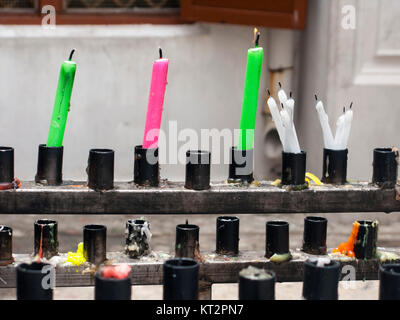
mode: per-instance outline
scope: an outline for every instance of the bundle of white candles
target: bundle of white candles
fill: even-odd
[[[301,152],[293,119],[294,119],[294,106],[295,102],[292,97],[291,92],[288,100],[286,93],[282,88],[281,83],[279,83],[280,89],[278,92],[278,96],[282,109],[280,110],[274,98],[271,96],[268,90],[269,96],[267,102],[280,139],[283,147],[283,151],[287,153],[299,153]]]
[[[343,113],[339,117],[336,123],[336,130],[334,138],[329,124],[329,120],[324,108],[322,101],[318,100],[317,96],[315,94],[315,99],[317,100],[316,109],[318,113],[321,126],[323,134],[323,138],[324,144],[325,149],[338,150],[346,150],[349,138],[353,116],[352,103],[347,111],[343,107]]]

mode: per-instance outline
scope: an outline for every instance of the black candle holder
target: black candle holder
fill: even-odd
[[[289,246],[289,223],[285,221],[276,220],[274,221],[268,221],[266,224],[266,252],[265,256],[268,258],[272,257],[275,254],[281,255],[290,253]]]
[[[357,259],[371,259],[376,258],[377,243],[378,231],[378,222],[369,220],[358,220],[359,226],[357,235],[357,239],[354,245],[354,254]]]
[[[51,264],[34,262],[30,264],[25,263],[19,264],[16,269],[16,282],[17,288],[16,292],[18,300],[53,300],[53,286],[55,283],[55,273],[54,268]]]
[[[239,272],[239,300],[275,300],[275,286],[276,276],[274,272],[270,270],[259,269],[251,266]]]
[[[335,150],[323,148],[323,173],[322,182],[332,184],[345,184],[347,179],[347,169],[348,149],[342,150]]]
[[[205,190],[210,188],[210,177],[211,157],[211,153],[207,151],[197,150],[190,150],[186,152],[186,169],[185,184],[185,188],[189,189],[198,190]]]
[[[400,264],[387,264],[379,266],[379,278],[380,282],[379,287],[379,300],[400,300]]]
[[[42,257],[49,259],[54,256],[58,254],[58,249],[59,245],[58,240],[58,225],[57,221],[48,219],[40,219],[34,222],[34,254],[36,255],[41,254]]]
[[[136,258],[148,254],[150,251],[150,241],[151,237],[150,228],[150,224],[145,220],[137,219],[139,220],[131,220],[131,219],[126,222],[125,236],[126,238],[125,253],[131,258]]]
[[[317,255],[325,255],[327,252],[326,240],[327,236],[327,219],[322,217],[309,216],[304,219],[304,224],[303,245],[302,250],[307,253]]]
[[[373,154],[373,173],[372,182],[376,184],[382,188],[392,188],[396,185],[397,181],[398,169],[398,164],[397,160],[399,156],[399,152],[395,151],[391,148],[375,148]]]
[[[303,299],[310,300],[338,300],[338,286],[340,274],[340,264],[336,261],[328,259],[330,262],[327,264],[323,264],[318,267],[318,259],[313,260],[309,259],[304,262]]]
[[[88,175],[88,187],[96,191],[101,191],[113,189],[114,185],[114,151],[110,149],[92,149],[89,151],[88,166],[86,170]]]
[[[10,147],[6,147],[2,146],[0,148],[0,183],[9,183],[13,181],[14,181],[14,149]]]
[[[281,181],[282,185],[302,186],[306,184],[305,180],[306,166],[306,152],[301,150],[301,153],[292,153],[282,152],[282,172]]]
[[[189,224],[186,220],[186,224],[180,224],[176,226],[176,233],[175,254],[176,257],[195,258],[199,253],[199,226],[191,224]]]
[[[14,261],[12,254],[12,228],[5,226],[1,225],[3,226],[0,226],[0,266],[4,266],[10,264]]]
[[[154,187],[158,186],[160,181],[159,156],[158,148],[152,149],[144,149],[141,145],[136,146],[134,151],[135,155],[134,162],[134,183],[141,186],[150,186]]]
[[[235,147],[231,147],[229,169],[229,174],[228,183],[250,183],[254,180],[253,173],[253,149],[247,150],[239,150]]]
[[[216,221],[216,251],[218,254],[229,255],[237,255],[239,252],[239,218],[234,216],[219,216]]]
[[[198,300],[198,288],[199,264],[195,260],[184,258],[175,258],[164,262],[163,269],[163,300]]]
[[[87,261],[93,264],[98,265],[102,263],[106,260],[106,240],[107,228],[102,225],[90,224],[92,225],[85,225],[83,229],[83,246],[84,256]]]
[[[130,277],[124,278],[125,279],[107,278],[103,277],[101,268],[100,271],[96,272],[95,277],[95,294],[94,296],[95,300],[131,300],[131,284]]]
[[[38,159],[37,172],[35,178],[36,183],[51,185],[58,185],[62,184],[62,175],[63,153],[63,146],[59,147],[49,147],[44,144],[40,144],[38,152]]]

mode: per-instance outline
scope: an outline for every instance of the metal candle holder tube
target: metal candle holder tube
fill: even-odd
[[[125,279],[106,278],[101,275],[101,268],[95,275],[95,297],[94,295],[95,300],[131,300],[131,284],[130,277],[124,278]]]
[[[326,183],[337,184],[345,184],[347,177],[347,165],[348,151],[347,149],[343,150],[334,150],[323,148],[323,173],[322,182]]]
[[[253,267],[249,267],[243,270],[239,274],[239,300],[275,300],[275,284],[276,276],[274,272],[269,270],[258,269]]]
[[[85,225],[83,229],[83,242],[84,246],[83,250],[85,259],[89,262],[98,265],[102,263],[106,260],[106,242],[107,228],[102,225],[98,225],[92,224],[90,225]]]
[[[289,223],[285,221],[281,221],[268,221],[266,224],[266,252],[265,257],[269,258],[275,254],[285,254],[289,253]]]
[[[400,300],[400,264],[387,264],[379,266],[379,278],[380,282],[379,287],[379,300]]]
[[[30,264],[24,263],[17,266],[16,270],[17,298],[19,300],[53,300],[53,286],[55,283],[55,273],[54,268],[51,264],[34,262]]]
[[[0,183],[9,183],[13,181],[14,179],[14,149],[10,147],[6,147],[2,146],[0,148]]]
[[[304,224],[303,245],[302,250],[307,253],[317,255],[325,255],[327,252],[326,240],[327,236],[327,219],[322,217],[307,216],[304,220]]]
[[[398,151],[393,151],[392,148],[375,148],[373,154],[373,173],[372,182],[383,188],[392,188],[396,185],[397,181],[398,169],[398,164],[397,160],[399,156]]]
[[[96,191],[108,190],[113,189],[114,185],[114,151],[110,149],[90,149],[89,154],[87,171],[88,177],[88,187]]]
[[[304,262],[303,299],[310,300],[338,300],[338,286],[340,274],[340,264],[336,261],[330,260],[329,264],[318,266],[317,260],[313,261],[309,259]]]
[[[195,258],[199,253],[199,227],[196,225],[188,224],[186,221],[186,224],[180,224],[176,226],[176,232],[175,255],[176,257]]]
[[[189,189],[198,190],[205,190],[210,188],[210,175],[211,157],[211,153],[207,151],[197,150],[190,150],[186,152],[186,167],[185,184],[185,188]]]
[[[306,152],[301,150],[301,153],[292,153],[282,152],[282,174],[281,181],[282,185],[290,185],[297,186],[305,184],[306,162]]]
[[[354,251],[356,259],[372,259],[376,257],[377,244],[378,228],[378,222],[369,220],[358,220],[359,226],[357,235],[357,239],[354,245]]]
[[[250,183],[254,180],[253,173],[253,149],[247,150],[239,150],[235,147],[232,146],[230,154],[229,171],[229,175],[228,182],[233,183],[243,183],[245,182]]]
[[[184,258],[175,258],[164,262],[163,269],[163,300],[198,300],[198,288],[199,264],[195,260]]]
[[[3,226],[0,226],[0,266],[8,265],[14,261],[12,254],[12,228],[5,226],[1,225]]]
[[[54,256],[58,254],[58,249],[59,245],[58,240],[58,225],[57,221],[48,219],[40,219],[34,222],[34,254],[36,255],[41,254],[43,258],[49,259]]]
[[[239,252],[239,218],[234,216],[221,216],[217,218],[216,225],[216,251],[218,254],[233,255],[237,255]]]
[[[138,219],[140,220],[128,220],[126,223],[125,235],[126,239],[125,252],[130,258],[136,258],[148,254],[150,251],[150,238],[151,240],[150,224],[145,220]]]
[[[141,186],[150,186],[154,187],[158,186],[160,181],[158,148],[152,149],[144,149],[141,144],[135,147],[134,154],[135,154],[134,163],[134,183]]]
[[[62,184],[62,176],[63,154],[63,146],[59,147],[49,147],[44,144],[40,144],[38,152],[38,159],[37,172],[35,178],[35,182],[38,183],[52,185],[58,185]]]

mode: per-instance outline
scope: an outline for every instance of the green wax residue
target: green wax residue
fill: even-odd
[[[62,146],[66,123],[70,105],[70,101],[74,80],[76,69],[76,63],[72,61],[64,61],[61,66],[57,89],[56,95],[47,142],[47,147],[60,147]]]
[[[254,137],[254,132],[256,120],[258,100],[260,80],[263,56],[263,47],[256,47],[248,50],[248,54],[246,72],[241,116],[240,125],[240,129],[238,146],[238,150],[249,150],[253,149]]]

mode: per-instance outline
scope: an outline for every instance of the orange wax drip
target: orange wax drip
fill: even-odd
[[[332,253],[339,253],[344,254],[350,257],[355,257],[354,248],[355,243],[357,239],[358,232],[360,224],[356,221],[353,224],[353,228],[350,236],[347,242],[343,243],[340,244],[337,248],[333,249]]]

